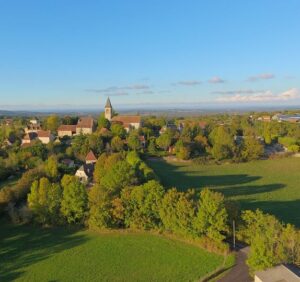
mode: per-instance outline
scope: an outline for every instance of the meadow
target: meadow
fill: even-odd
[[[300,158],[291,157],[282,159],[264,160],[236,164],[206,165],[178,162],[170,162],[160,159],[147,161],[148,165],[153,168],[164,186],[168,188],[175,187],[183,191],[189,188],[194,188],[198,190],[205,187],[208,187],[220,192],[231,199],[238,200],[242,209],[254,209],[259,208],[266,212],[273,214],[285,222],[288,222],[300,227]]]
[[[0,281],[106,281],[195,281],[213,271],[222,265],[224,258],[218,255],[206,252],[198,247],[149,233],[132,233],[110,232],[103,234],[98,234],[88,231],[63,228],[44,228],[27,225],[14,225],[1,221],[0,226],[1,230],[0,235]]]

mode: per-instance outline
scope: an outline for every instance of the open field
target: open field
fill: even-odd
[[[190,163],[171,163],[161,160],[156,160],[148,161],[149,166],[153,168],[165,187],[176,187],[181,190],[185,190],[189,188],[194,188],[198,190],[204,187],[210,187],[225,194],[226,196],[239,201],[242,209],[254,209],[259,208],[275,215],[286,222],[290,222],[300,227],[300,158],[287,158],[283,159],[268,160],[237,164],[207,165],[197,165]]]
[[[64,228],[46,229],[30,226],[20,226],[8,224],[2,221],[0,225],[1,230],[0,235],[0,281],[103,281],[195,281],[223,264],[223,257],[209,253],[194,246],[165,238],[160,236],[142,233],[132,233],[128,234],[122,233],[95,234],[88,231],[77,231]]]

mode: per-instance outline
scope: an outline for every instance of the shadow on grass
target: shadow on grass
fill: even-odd
[[[66,249],[72,248],[83,243],[87,240],[84,236],[75,234],[76,230],[61,228],[43,228],[26,225],[14,225],[2,220],[0,222],[0,260],[1,264],[0,273],[0,281],[12,281],[21,276],[24,272],[23,268],[43,260],[56,253],[58,253]]]
[[[285,185],[278,183],[262,185],[251,185],[251,183],[262,178],[261,176],[250,176],[246,174],[215,175],[211,176],[201,175],[201,170],[197,171],[180,171],[180,165],[172,165],[163,160],[153,162],[148,162],[149,166],[153,169],[158,176],[162,184],[167,188],[175,187],[182,191],[192,188],[199,190],[205,187],[208,187],[223,193],[224,195],[232,197],[232,196],[249,195],[270,192],[284,188]],[[209,165],[205,168],[209,171]]]
[[[276,216],[277,218],[285,223],[290,223],[294,225],[299,228],[300,226],[300,199],[298,200],[286,201],[257,201],[257,200],[252,198],[252,199],[239,200],[243,209],[252,209],[250,210],[260,209],[265,212]]]
[[[285,185],[281,183],[277,183],[258,185],[252,182],[259,180],[262,176],[250,176],[246,174],[218,175],[211,176],[201,175],[201,169],[197,172],[192,170],[190,171],[181,171],[180,168],[186,165],[172,165],[163,160],[152,162],[148,162],[149,166],[155,171],[165,188],[176,187],[180,190],[184,191],[189,188],[195,188],[196,190],[200,190],[205,187],[208,187],[223,194],[228,197],[232,197],[245,196],[245,199],[239,199],[242,209],[251,209],[253,210],[258,208],[264,211],[274,215],[285,222],[288,222],[300,227],[300,215],[299,211],[300,205],[300,200],[290,201],[259,201],[255,199],[255,195],[266,193],[270,193],[285,188]],[[206,175],[209,169],[209,166],[204,166]]]

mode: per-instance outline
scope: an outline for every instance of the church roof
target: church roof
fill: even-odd
[[[105,108],[112,108],[112,106],[109,98],[108,96],[106,103]]]

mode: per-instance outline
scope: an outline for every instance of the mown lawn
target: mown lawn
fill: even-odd
[[[209,187],[225,194],[226,196],[239,201],[242,209],[254,209],[259,208],[275,215],[286,222],[290,222],[300,227],[300,158],[292,157],[283,159],[258,161],[238,164],[206,165],[197,165],[190,163],[171,163],[161,160],[156,160],[148,161],[149,166],[153,168],[164,186],[169,187],[176,187],[181,190],[185,190],[189,188],[194,188],[198,190],[205,187]]]
[[[80,281],[195,281],[222,265],[223,257],[209,253],[194,246],[175,241],[159,236],[144,233],[138,234],[111,233],[107,234],[97,234],[86,231],[79,231],[63,228],[43,229],[39,227],[11,225],[1,221],[0,226],[0,281]]]

